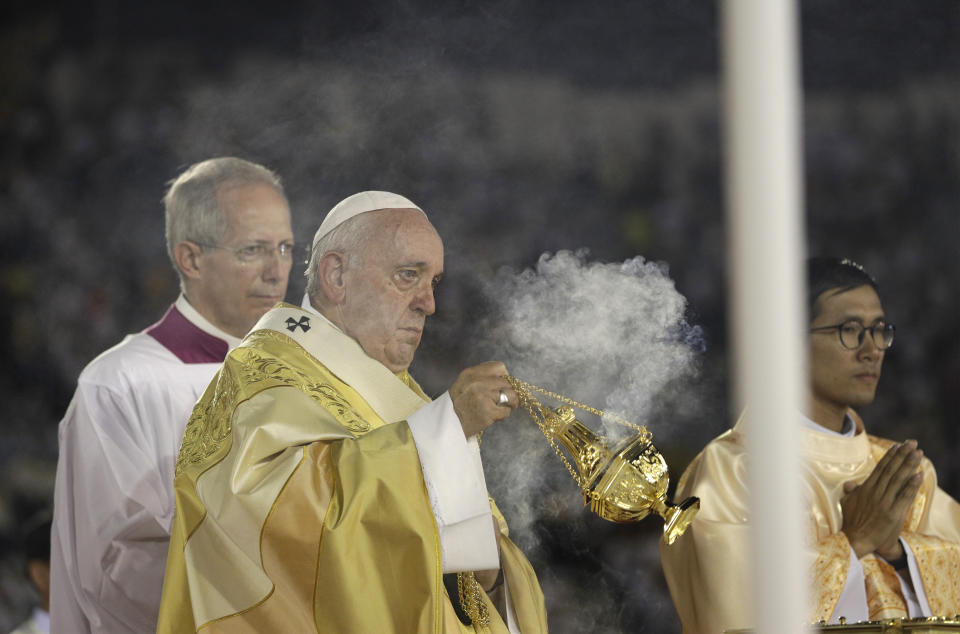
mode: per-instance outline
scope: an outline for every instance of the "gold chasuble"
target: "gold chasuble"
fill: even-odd
[[[159,633],[300,633],[473,632],[458,620],[443,585],[440,543],[418,456],[405,418],[430,401],[406,371],[397,376],[365,354],[358,344],[316,315],[283,303],[266,314],[238,348],[234,349],[197,405],[187,427],[178,460],[175,484],[176,508],[158,626]],[[542,594],[532,566],[506,535],[506,524],[495,510],[501,528],[500,555],[510,601],[522,633],[546,632],[546,619]],[[490,626],[475,631],[508,632],[490,598],[483,596],[490,614]]]
[[[678,483],[676,497],[700,496],[702,508],[685,534],[669,547],[661,547],[661,557],[666,578],[686,634],[717,634],[726,630],[753,626],[750,610],[750,514],[747,485],[747,459],[742,419],[733,429],[713,440],[691,463]],[[851,409],[848,413],[856,424],[856,436],[844,438],[803,427],[804,491],[808,514],[806,558],[812,580],[809,622],[830,621],[848,578],[851,548],[842,530],[841,501],[844,481],[863,482],[893,442],[865,434],[862,422]],[[914,553],[932,616],[951,616],[960,613],[960,505],[937,487],[935,470],[925,457],[920,465],[925,478],[906,519],[901,535]],[[864,574],[867,606],[871,620],[908,616],[899,580],[892,567],[881,558],[871,554],[860,559]]]

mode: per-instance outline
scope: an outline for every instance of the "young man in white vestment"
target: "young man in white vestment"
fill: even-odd
[[[465,369],[446,392],[432,401],[408,373],[428,317],[435,312],[434,289],[444,270],[443,243],[424,212],[406,197],[368,190],[345,199],[328,214],[315,235],[303,306],[284,304],[268,312],[229,357],[191,416],[178,460],[175,487],[177,503],[158,629],[160,633],[279,632],[481,632],[534,634],[547,631],[543,597],[532,566],[507,536],[505,522],[489,501],[479,451],[479,433],[519,405],[502,363],[492,362]]]
[[[81,373],[76,391],[59,428],[59,455],[55,490],[51,561],[51,622],[54,633],[100,632],[113,634],[155,632],[174,505],[173,482],[175,461],[190,412],[225,357],[265,312],[285,297],[294,248],[289,207],[279,178],[267,168],[238,158],[224,157],[196,163],[172,182],[164,198],[167,252],[180,279],[181,294],[158,323],[130,336],[92,361]]]
[[[936,473],[914,440],[895,442],[867,434],[857,409],[873,402],[885,354],[893,344],[894,330],[881,305],[876,282],[855,262],[834,258],[814,258],[808,261],[809,373],[807,406],[795,416],[801,429],[805,502],[809,510],[806,553],[811,581],[809,622],[859,621],[960,613],[960,505],[937,486]],[[733,429],[713,440],[694,460],[678,482],[677,496],[699,495],[702,509],[683,537],[661,551],[664,572],[686,634],[710,634],[751,626],[749,566],[750,515],[746,477],[745,425],[764,423],[750,419],[749,410]],[[778,336],[776,324],[760,336]]]

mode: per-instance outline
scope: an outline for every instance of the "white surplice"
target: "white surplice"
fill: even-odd
[[[174,505],[172,488],[174,468],[184,429],[194,406],[222,362],[185,363],[168,347],[146,332],[133,334],[92,361],[79,376],[77,389],[59,428],[59,447],[51,544],[51,631],[57,634],[155,632]],[[181,296],[174,305],[197,337],[212,336],[222,340],[224,353],[240,342],[209,323]]]

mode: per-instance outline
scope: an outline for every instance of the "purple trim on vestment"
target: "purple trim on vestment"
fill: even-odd
[[[186,364],[207,363],[222,363],[229,350],[228,343],[202,330],[191,322],[172,304],[162,319],[155,324],[147,328],[144,332],[151,336]]]

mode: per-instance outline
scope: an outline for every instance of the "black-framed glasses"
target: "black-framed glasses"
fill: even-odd
[[[237,259],[242,262],[247,263],[261,262],[274,259],[274,253],[279,253],[281,259],[288,260],[292,259],[297,248],[295,244],[290,242],[284,242],[274,246],[264,243],[256,243],[235,247],[196,242],[194,243],[203,248],[207,248],[220,249],[232,252]]]
[[[876,347],[881,350],[887,350],[892,346],[895,333],[895,327],[892,323],[880,322],[868,327],[856,320],[850,320],[841,324],[814,328],[810,329],[810,333],[837,330],[841,344],[845,348],[853,350],[859,349],[863,345],[865,334],[869,331]]]

